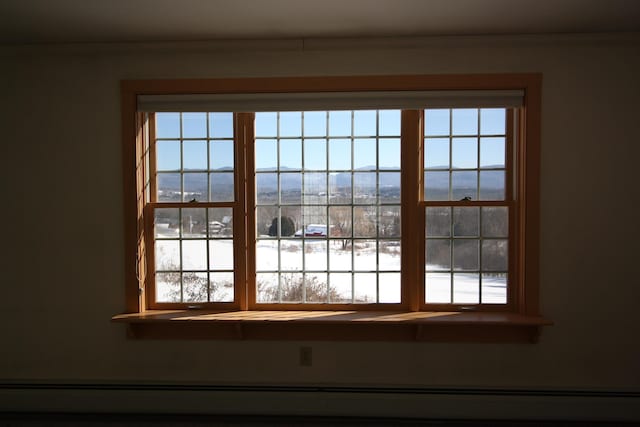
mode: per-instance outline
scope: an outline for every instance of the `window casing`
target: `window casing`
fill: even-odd
[[[256,148],[265,141],[275,140],[278,153],[282,142],[298,136],[267,138],[256,133],[256,116],[265,113],[233,113],[233,137],[213,135],[210,124],[216,113],[206,114],[207,135],[164,138],[157,135],[156,114],[136,112],[138,130],[135,146],[127,135],[125,153],[134,151],[137,161],[135,178],[137,221],[134,233],[136,260],[135,289],[139,295],[133,298],[132,286],[128,286],[128,303],[134,310],[176,308],[204,308],[234,310],[354,309],[506,311],[527,314],[537,314],[537,255],[529,252],[538,245],[529,233],[537,228],[537,145],[536,106],[539,81],[535,75],[510,75],[506,76],[481,76],[451,77],[450,89],[457,79],[464,89],[525,89],[525,105],[520,108],[505,108],[503,130],[484,132],[482,114],[493,109],[475,109],[478,124],[475,132],[457,132],[454,128],[455,115],[464,109],[412,109],[396,110],[400,118],[400,135],[391,135],[401,150],[399,168],[359,170],[352,161],[350,168],[330,169],[330,135],[305,138],[304,132],[300,135],[301,163],[306,145],[325,138],[327,168],[305,168],[302,163],[299,171],[282,170],[270,171],[260,168]],[[330,211],[349,210],[352,218],[359,212],[371,210],[376,219],[373,234],[357,233],[352,226],[349,244],[370,240],[380,255],[380,244],[398,240],[401,251],[397,269],[390,271],[398,280],[397,298],[385,303],[376,295],[376,301],[358,301],[355,276],[359,274],[374,274],[377,289],[387,272],[358,270],[352,262],[350,271],[336,271],[331,268],[331,244],[342,243],[334,231],[337,214],[332,216]],[[306,245],[327,243],[327,266],[323,269],[289,273],[303,276],[311,272],[350,278],[352,291],[349,299],[331,299],[332,286],[328,286],[324,299],[309,300],[302,291],[300,298],[282,298],[281,288],[270,299],[260,295],[259,275],[278,274],[281,284],[283,272],[260,263],[260,244],[298,244],[303,266]],[[352,193],[350,203],[317,202],[305,197],[302,190],[300,204],[283,202],[281,192],[276,202],[260,198],[260,176],[274,175],[280,184],[282,175],[299,174],[300,186],[304,191],[305,175],[324,176],[327,198],[330,192],[330,173],[348,173],[353,184],[360,174],[374,174],[378,191],[375,204],[357,203]],[[366,90],[357,80],[337,78],[332,81],[273,79],[252,79],[248,87],[236,86],[239,93],[267,83],[281,87],[282,93],[316,90],[323,85],[335,85],[324,90]],[[225,196],[220,199],[211,191],[220,172],[211,166],[214,143],[233,141],[233,197]],[[194,243],[203,247],[208,259],[203,265],[164,269],[155,263],[158,250],[186,251]],[[266,215],[281,219],[275,236],[264,236],[260,210],[280,212],[293,206],[302,212],[296,230],[301,236],[282,236],[282,215]],[[205,298],[184,298],[191,290],[185,289],[186,283],[211,282],[214,276],[232,278],[234,289],[232,298],[228,288],[215,296],[210,286],[205,286]],[[158,164],[158,150],[161,144],[175,140],[181,147],[181,164],[177,171]],[[399,174],[400,201],[379,203],[380,174]],[[198,168],[185,168],[185,143],[205,147],[208,162]],[[159,285],[163,275],[181,275],[180,292],[182,301],[171,302]],[[431,143],[436,140],[448,140],[449,165],[432,165],[429,155]],[[197,174],[207,177],[207,200],[189,199],[188,178]],[[383,236],[380,220],[389,206],[398,213],[400,228],[398,235]],[[484,159],[483,146],[498,139],[503,142],[504,165],[489,164]],[[179,175],[181,188],[180,200],[174,200],[159,190],[162,175]],[[307,235],[307,228],[323,221],[305,218],[305,208],[325,209],[325,231],[319,236]],[[415,76],[409,80],[413,90],[442,90],[442,81],[432,76]],[[232,243],[233,265],[217,265],[210,260],[220,242]],[[435,111],[449,111],[449,133],[430,132],[430,114]],[[494,179],[497,174],[504,183],[500,197],[485,196],[484,180]],[[364,83],[394,91],[405,84],[395,78],[374,78]],[[476,192],[465,196],[455,182],[465,175],[475,175]],[[478,292],[470,299],[456,297],[458,282],[477,283]],[[431,177],[448,176],[447,197],[434,196]],[[487,218],[496,217],[506,218],[507,230],[487,230]],[[457,258],[471,246],[476,265],[457,265]],[[476,157],[463,155],[460,166],[455,159],[466,143],[474,146]],[[505,294],[491,295],[491,284],[504,281],[505,275],[508,279]],[[212,94],[223,89],[224,81],[201,82]],[[463,225],[476,225],[476,230],[459,233],[459,217],[477,219],[462,221]],[[175,235],[169,233],[168,211],[178,218]],[[448,252],[448,262],[435,265],[429,261]],[[166,82],[170,86],[184,86],[186,94],[192,81]],[[388,137],[372,135],[379,162],[379,143]],[[436,288],[449,280],[448,299]],[[352,133],[344,138],[350,141],[351,154],[355,149],[357,136]],[[486,254],[501,251],[508,255],[491,260]],[[211,227],[211,223],[223,223],[224,233]],[[429,232],[444,222],[448,223],[436,234]],[[207,226],[193,234],[193,223]],[[157,231],[166,225],[165,236]],[[130,84],[144,86],[144,81]],[[131,113],[125,121],[131,123]]]

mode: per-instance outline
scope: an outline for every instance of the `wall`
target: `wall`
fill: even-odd
[[[640,120],[637,99],[640,94],[640,36],[630,34],[618,36],[547,36],[356,40],[193,43],[189,44],[20,47],[0,47],[2,158],[2,233],[6,252],[1,258],[0,378],[4,381],[177,383],[299,385],[445,387],[640,391],[640,327],[636,312],[640,298],[637,260],[640,237],[637,201],[640,196],[638,174]],[[345,343],[313,342],[314,367],[298,367],[299,342],[127,341],[124,328],[108,321],[124,307],[119,84],[120,79],[255,76],[543,72],[543,118],[541,201],[541,312],[556,324],[544,329],[539,344]]]

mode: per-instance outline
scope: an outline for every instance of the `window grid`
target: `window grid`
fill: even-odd
[[[508,230],[503,236],[486,236],[484,230],[484,211],[492,206],[503,206],[507,211],[502,220],[506,223],[510,223],[509,202],[507,196],[511,191],[507,176],[508,164],[508,138],[507,113],[504,109],[504,131],[499,133],[483,133],[482,109],[474,109],[476,132],[457,134],[454,129],[454,109],[445,109],[448,113],[448,133],[431,134],[427,131],[428,121],[425,109],[425,162],[424,169],[425,179],[423,191],[426,224],[425,233],[425,300],[422,304],[459,304],[463,306],[493,304],[507,304],[509,297],[508,293],[509,269],[511,253]],[[456,167],[454,159],[454,140],[461,137],[476,139],[475,167]],[[478,232],[473,235],[464,236],[456,235],[455,228],[455,212],[464,209],[477,211]],[[426,166],[429,160],[427,146],[430,140],[445,138],[448,142],[448,164],[446,168]],[[503,162],[501,167],[483,165],[482,143],[488,138],[502,138],[504,142],[502,150]],[[428,211],[436,206],[449,210],[449,236],[431,236]],[[454,173],[462,171],[476,172],[475,198],[470,194],[460,199],[454,196]],[[481,176],[484,171],[503,171],[501,197],[483,198]],[[448,201],[435,197],[430,197],[428,190],[429,182],[428,173],[435,170],[448,172]],[[505,259],[503,268],[497,269],[485,268],[485,242],[503,243],[507,247],[503,249]],[[456,249],[457,243],[476,242],[475,268],[457,268]],[[439,268],[429,267],[430,257],[428,246],[436,242],[448,242],[448,264]],[[457,296],[456,278],[464,276],[470,277],[477,276],[476,282],[475,296],[468,300]],[[505,279],[503,294],[492,298],[485,294],[485,281],[489,283],[491,275]],[[438,290],[437,277],[448,275],[448,297],[446,301],[438,292],[442,293],[442,289]]]
[[[212,113],[203,113],[204,133],[197,137],[189,137],[185,135],[185,113],[169,113],[178,116],[177,135],[165,136],[157,136],[157,121],[164,117],[156,113],[150,123],[154,150],[150,150],[151,163],[155,164],[160,163],[160,152],[156,149],[157,144],[165,141],[177,143],[179,148],[179,168],[155,168],[155,177],[171,174],[178,175],[179,193],[177,201],[174,193],[172,200],[156,201],[160,198],[161,185],[158,185],[150,206],[153,218],[154,260],[155,273],[154,278],[153,304],[162,303],[194,304],[205,303],[228,303],[234,300],[234,268],[232,263],[226,268],[220,268],[212,265],[216,255],[211,252],[212,242],[230,242],[230,252],[234,253],[232,219],[236,208],[235,195],[222,202],[213,201],[212,177],[217,173],[212,164],[212,145],[220,141],[234,144],[233,127],[229,127],[232,133],[230,137],[223,137],[214,135],[211,121]],[[189,169],[185,167],[185,145],[193,141],[204,142],[205,168]],[[204,249],[200,255],[204,263],[203,268],[184,268],[185,246],[188,242],[201,242]],[[176,242],[177,254],[173,254],[171,261],[175,264],[169,269],[163,269],[158,259],[157,246],[162,243]],[[198,173],[206,175],[206,183],[192,200],[187,195],[186,181],[188,176],[193,176]],[[176,236],[158,233],[158,214],[174,211],[173,215],[165,216],[164,220],[169,220],[177,229]],[[211,224],[218,223],[214,218],[221,215],[228,221],[225,235],[214,234]],[[170,277],[171,283],[163,289],[157,278]],[[186,232],[185,228],[188,221],[190,226],[197,225],[198,232]],[[196,287],[191,297],[187,295],[187,284],[193,287],[195,283]],[[212,293],[219,285],[221,289],[217,297]],[[235,153],[229,160],[232,171]],[[219,275],[227,275],[226,279],[218,282]],[[197,220],[187,219],[187,215],[195,215]],[[217,211],[218,215],[211,215]],[[231,194],[236,194],[232,189]],[[230,174],[235,172],[224,172]]]
[[[278,193],[276,211],[281,224],[285,209],[296,205],[285,204],[283,200],[282,175],[291,172],[282,172],[282,141],[291,140],[300,140],[301,167],[299,171],[301,179],[301,186],[299,223],[295,227],[298,232],[302,255],[300,272],[304,284],[307,277],[316,277],[321,274],[326,276],[326,300],[321,302],[353,304],[357,302],[356,289],[356,275],[360,273],[373,273],[375,277],[375,300],[366,302],[380,302],[380,273],[399,273],[399,266],[394,270],[380,270],[380,253],[381,245],[395,240],[399,241],[399,235],[386,238],[381,233],[381,219],[384,214],[383,208],[395,208],[399,212],[399,197],[395,203],[383,199],[380,193],[380,177],[379,158],[380,140],[398,140],[398,149],[400,135],[381,136],[379,112],[375,112],[375,126],[374,135],[357,135],[355,131],[355,111],[350,111],[349,134],[332,135],[330,130],[331,122],[331,112],[324,112],[324,135],[307,136],[305,114],[301,113],[301,128],[299,136],[281,136],[280,113],[276,115],[277,124],[276,143],[277,159]],[[358,201],[356,197],[358,171],[356,167],[355,140],[373,140],[375,145],[375,167],[366,169],[367,173],[375,174],[374,182],[375,202]],[[258,301],[268,303],[287,303],[282,294],[283,283],[282,252],[282,243],[291,240],[282,236],[282,226],[278,228],[276,236],[267,237],[258,232],[258,243],[271,240],[277,240],[278,250],[278,265],[274,268],[257,268],[258,282],[260,274],[277,274],[277,301]],[[357,235],[354,222],[357,212],[368,208],[374,210],[375,222],[375,231],[367,237]],[[356,244],[374,241],[375,267],[367,269],[356,269]],[[332,141],[348,139],[350,160],[348,167],[337,167],[331,164]],[[325,168],[314,168],[306,164],[307,156],[307,146],[315,141],[324,141]],[[349,275],[350,299],[337,301],[331,300],[331,291],[335,274]],[[334,200],[330,176],[348,173],[350,193],[347,200]],[[351,245],[349,252],[349,269],[334,269],[332,258],[335,246],[342,241],[348,240]],[[324,241],[326,250],[324,268],[311,268],[306,255],[319,240]],[[334,236],[332,210],[348,210],[349,221],[348,235]],[[320,173],[324,175],[322,179],[324,194],[322,203],[310,203],[308,191],[310,177]],[[307,237],[307,227],[315,222],[308,214],[314,208],[323,212],[325,233],[320,237]],[[301,302],[318,302],[307,298],[306,287],[302,285]],[[261,199],[258,193],[256,206],[257,210],[268,205]],[[256,144],[260,144],[262,140],[270,140],[272,136],[256,135]],[[273,171],[261,171],[256,167],[256,178],[258,183],[261,174]],[[399,175],[399,164],[393,171]],[[256,255],[260,257],[259,248]]]

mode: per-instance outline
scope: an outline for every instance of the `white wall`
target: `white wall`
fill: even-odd
[[[238,384],[296,384],[446,386],[632,390],[640,389],[639,254],[640,231],[638,162],[640,158],[640,36],[627,36],[461,38],[351,41],[284,42],[0,48],[2,163],[2,234],[5,254],[1,256],[0,311],[0,379],[34,381],[153,382],[194,382]],[[347,343],[313,342],[314,367],[298,367],[298,342],[127,341],[124,326],[110,323],[110,317],[124,308],[121,154],[119,90],[120,79],[269,76],[462,73],[543,72],[543,115],[541,211],[541,312],[557,324],[544,329],[539,344]]]

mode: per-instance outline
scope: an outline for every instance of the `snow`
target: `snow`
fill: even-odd
[[[352,296],[359,302],[400,302],[400,244],[396,241],[380,241],[381,250],[376,251],[375,240],[356,241],[353,253],[350,242],[345,250],[342,246],[343,240],[328,240],[324,238],[313,238],[273,239],[261,235],[256,244],[256,263],[257,279],[263,288],[276,287],[278,279],[277,273],[279,260],[281,272],[285,275],[302,278],[301,272],[306,271],[307,280],[314,278],[320,283],[327,283],[327,279],[341,298],[350,301]],[[478,303],[481,291],[483,303],[506,303],[506,278],[483,274],[481,287],[479,274],[462,272],[440,273],[426,272],[426,291],[428,303],[451,303],[451,291],[453,287],[453,303],[464,304]],[[182,264],[185,270],[211,270],[212,279],[223,283],[228,282],[229,286],[224,286],[216,296],[218,300],[228,301],[234,299],[231,284],[233,277],[233,239],[209,239],[209,261],[207,267],[207,239],[192,239],[202,235],[187,235],[182,247]],[[178,240],[157,240],[156,245],[156,270],[179,271],[180,248]],[[158,302],[170,300],[171,284],[158,280],[157,293]],[[156,234],[162,238],[178,238],[177,231],[169,228],[167,224],[156,224]],[[434,270],[439,266],[428,265],[428,270]]]

